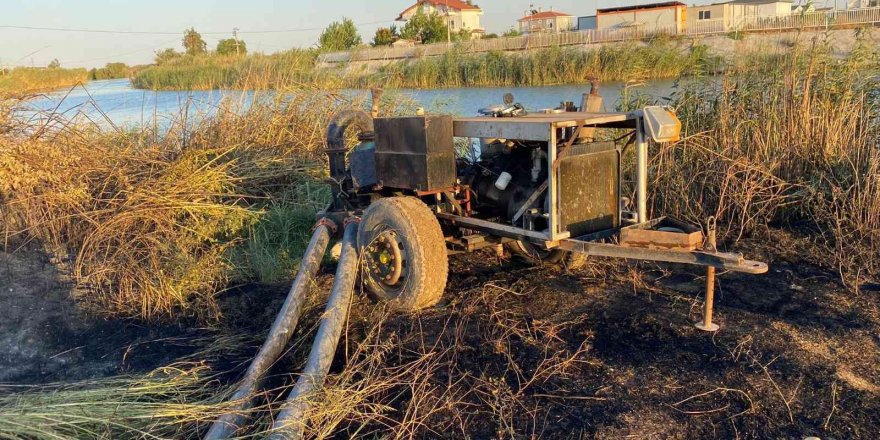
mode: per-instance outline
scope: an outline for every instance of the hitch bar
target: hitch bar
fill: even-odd
[[[456,226],[475,230],[492,235],[541,243],[546,246],[589,255],[607,257],[690,264],[753,274],[767,273],[768,267],[766,263],[746,259],[740,254],[701,250],[689,251],[627,246],[589,241],[591,239],[608,238],[614,236],[620,230],[614,229],[603,231],[579,238],[564,238],[554,242],[548,241],[546,234],[536,231],[531,231],[476,218],[459,216],[445,213],[434,214],[443,222]]]
[[[690,264],[711,267],[733,271],[754,274],[766,273],[768,269],[767,263],[750,260],[746,260],[741,254],[704,251],[685,251],[632,247],[610,244],[589,242],[576,239],[564,239],[559,241],[558,248],[570,251],[596,256]]]

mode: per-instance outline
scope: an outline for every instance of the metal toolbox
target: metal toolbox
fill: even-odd
[[[452,118],[448,116],[417,116],[410,117],[376,118],[374,122],[376,137],[376,165],[378,184],[384,187],[424,191],[449,188],[455,184],[456,174]]]

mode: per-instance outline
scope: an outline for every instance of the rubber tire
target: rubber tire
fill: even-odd
[[[561,266],[568,270],[580,270],[587,266],[589,258],[586,254],[571,252],[559,249],[552,249],[548,251],[539,250],[536,246],[530,243],[522,241],[514,241],[506,244],[506,248],[514,255],[520,259],[530,264],[539,265],[547,264]]]
[[[370,204],[363,214],[358,233],[358,244],[361,249],[368,245],[379,232],[386,229],[396,230],[400,238],[402,250],[406,253],[407,275],[406,283],[398,293],[392,295],[376,283],[363,270],[364,265],[361,265],[361,277],[363,284],[370,296],[379,301],[386,302],[399,311],[412,312],[436,305],[440,300],[445,289],[448,273],[448,259],[444,236],[437,218],[428,207],[419,198],[404,196],[384,198]]]

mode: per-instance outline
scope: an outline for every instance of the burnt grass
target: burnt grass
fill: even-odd
[[[342,344],[338,347],[328,386],[344,396],[359,396],[354,403],[334,409],[335,402],[325,403],[319,411],[342,411],[332,431],[335,437],[496,438],[642,438],[683,439],[700,438],[871,439],[880,437],[880,288],[875,284],[845,287],[837,273],[813,262],[819,257],[804,254],[803,239],[774,230],[773,237],[741,241],[735,248],[770,264],[770,272],[759,276],[720,272],[716,295],[716,319],[722,330],[710,335],[692,326],[701,318],[704,268],[595,259],[584,270],[570,271],[555,267],[533,267],[487,251],[450,257],[449,285],[439,306],[411,316],[394,313],[357,294]],[[215,347],[208,362],[235,383],[259,347],[287,293],[287,284],[234,286],[220,298],[223,318],[210,329],[196,322],[156,325],[127,320],[99,320],[77,311],[70,301],[72,287],[44,256],[3,254],[2,333],[7,351],[1,359],[4,383],[42,383],[148,371],[189,355],[232,334],[239,344]],[[334,265],[325,264],[286,356],[274,366],[267,389],[283,390],[303,364],[333,278]],[[275,408],[284,391],[267,393],[269,406]],[[313,424],[328,427],[329,415],[315,417]],[[384,384],[366,393],[366,384]],[[268,425],[267,416],[251,428]]]
[[[450,257],[450,280],[441,305],[416,315],[392,314],[361,296],[353,306],[348,331],[336,354],[331,386],[358,390],[367,381],[385,381],[390,385],[365,397],[335,429],[337,438],[382,436],[389,433],[420,438],[802,438],[813,435],[823,439],[876,438],[880,435],[880,329],[877,285],[867,284],[857,291],[842,285],[836,273],[811,263],[798,251],[797,238],[780,233],[773,239],[741,242],[736,247],[771,264],[767,275],[720,274],[716,297],[716,319],[722,330],[712,335],[693,328],[702,315],[703,270],[687,266],[596,260],[585,270],[573,272],[554,267],[533,267],[486,252]],[[231,296],[224,307],[229,330],[265,333],[287,289],[249,286]],[[282,385],[303,362],[306,351],[296,348],[274,370],[273,384]],[[321,307],[314,307],[302,320],[294,343],[307,348]],[[326,267],[319,283],[326,291],[332,281],[332,267]],[[388,405],[379,416],[368,404]],[[370,371],[363,366],[372,358],[380,359]]]

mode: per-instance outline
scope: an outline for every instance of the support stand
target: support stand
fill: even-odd
[[[720,327],[712,322],[713,311],[715,276],[715,267],[709,266],[707,268],[706,287],[704,313],[704,317],[702,322],[695,323],[695,327],[701,330],[709,332],[716,332]],[[714,216],[708,219],[707,225],[708,245],[712,251],[716,251],[716,220]]]

